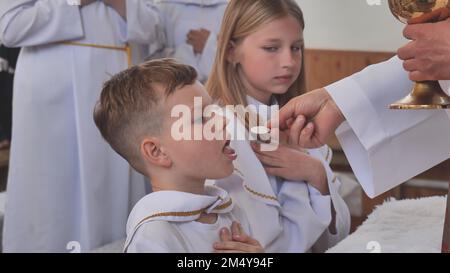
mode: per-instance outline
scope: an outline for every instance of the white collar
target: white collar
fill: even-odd
[[[257,107],[262,106],[269,106],[264,103],[258,100],[251,96],[247,95],[246,97],[249,105],[253,105]],[[271,101],[270,106],[274,105],[278,105],[278,102],[275,96],[271,96]]]
[[[201,195],[177,191],[160,191],[149,194],[141,199],[134,207],[129,217],[127,225],[127,230],[137,225],[146,219],[155,221],[160,220],[174,222],[180,222],[193,221],[198,219],[202,212],[211,213],[226,213],[232,210],[233,204],[228,192],[216,186],[209,185],[205,185],[205,191],[206,195]]]
[[[228,193],[224,190],[216,186],[209,185],[205,185],[205,191],[206,195],[201,195],[176,191],[160,191],[152,193],[144,197],[135,205],[128,218],[127,225],[127,239],[126,246],[130,243],[134,235],[140,226],[147,222],[154,221],[185,222],[196,221],[203,212],[210,213],[227,213],[233,210],[234,205]]]
[[[274,106],[278,106],[279,103],[275,97],[276,96],[271,96],[271,100],[270,105],[267,105],[256,99],[248,95],[246,96],[248,105],[250,105],[255,106],[258,112],[263,114],[259,117],[265,119],[270,119],[271,117],[271,107]]]

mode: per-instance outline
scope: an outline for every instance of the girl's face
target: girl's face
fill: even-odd
[[[304,44],[303,35],[303,31],[299,22],[293,16],[288,16],[281,19],[274,20],[248,36],[232,50],[232,58],[234,62],[240,64],[240,76],[246,88],[247,94],[264,103],[269,104],[272,94],[284,94],[288,89],[296,80],[301,73],[302,55],[301,50]]]

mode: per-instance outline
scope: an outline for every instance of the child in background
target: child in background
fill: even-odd
[[[220,28],[220,22],[229,0],[158,0],[157,4],[166,38],[165,43],[161,41],[151,46],[160,49],[156,53],[152,53],[155,49],[150,49],[151,53],[150,59],[162,57],[169,57],[174,58],[183,63],[193,66],[198,72],[198,79],[202,82],[206,81],[211,71],[217,46],[217,35]]]

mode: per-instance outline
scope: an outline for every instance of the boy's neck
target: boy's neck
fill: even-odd
[[[205,183],[206,179],[192,179],[184,177],[177,177],[173,175],[154,175],[150,177],[152,189],[153,192],[160,191],[176,191],[189,193],[201,195],[205,195]]]

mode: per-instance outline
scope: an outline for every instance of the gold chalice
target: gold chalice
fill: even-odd
[[[389,0],[389,6],[391,11],[396,18],[402,22],[407,24],[428,23],[441,21],[450,17],[450,0]],[[450,109],[450,98],[441,88],[438,81],[424,81],[422,82],[416,82],[412,91],[407,97],[395,103],[390,105],[391,109]]]

